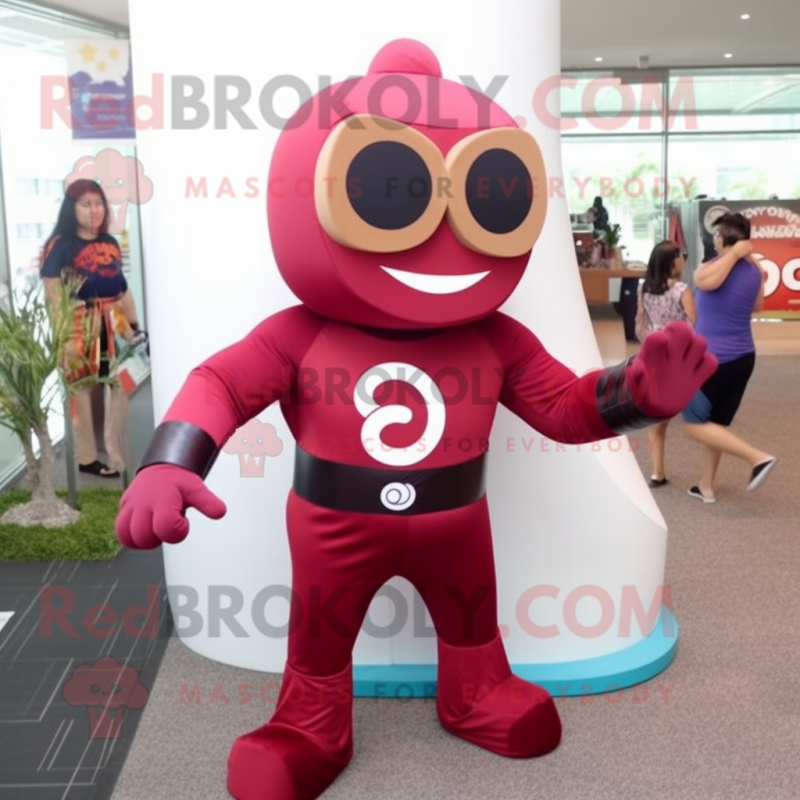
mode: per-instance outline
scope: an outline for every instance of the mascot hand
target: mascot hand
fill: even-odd
[[[141,549],[153,549],[163,542],[174,544],[182,541],[189,533],[189,523],[185,516],[187,508],[195,508],[207,517],[219,520],[226,512],[225,504],[206,487],[199,476],[181,467],[160,464],[143,469],[136,477],[121,498],[119,513],[116,520],[116,533],[121,543],[127,547]]]
[[[628,366],[628,380],[637,405],[641,411],[649,416],[660,418],[670,418],[685,408],[702,384],[717,370],[717,358],[707,351],[705,338],[695,334],[691,326],[683,322],[673,322],[660,331],[650,334],[645,340],[637,356]]]

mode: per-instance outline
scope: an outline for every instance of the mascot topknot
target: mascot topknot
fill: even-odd
[[[193,370],[156,431],[139,472],[122,499],[116,530],[125,546],[143,548],[182,541],[188,533],[187,508],[220,519],[226,508],[202,483],[218,453],[237,428],[278,400],[296,443],[295,473],[286,511],[295,596],[307,607],[310,596],[336,605],[336,620],[312,621],[292,607],[286,668],[275,713],[267,724],[235,741],[229,759],[228,789],[239,800],[297,800],[319,796],[352,758],[352,648],[372,596],[390,577],[403,576],[418,589],[430,612],[438,638],[437,712],[450,733],[505,757],[528,758],[556,748],[562,731],[556,707],[547,691],[512,676],[497,625],[495,572],[485,482],[488,441],[498,402],[503,404],[544,436],[572,445],[612,437],[676,415],[715,369],[715,361],[688,325],[675,324],[647,339],[638,356],[622,365],[578,376],[548,354],[533,332],[497,310],[521,279],[545,220],[547,177],[538,144],[501,107],[474,90],[442,78],[437,57],[418,41],[398,40],[380,50],[365,77],[323,91],[298,110],[278,140],[270,171],[269,227],[278,268],[302,304],[279,312]],[[465,626],[464,599],[483,598]]]

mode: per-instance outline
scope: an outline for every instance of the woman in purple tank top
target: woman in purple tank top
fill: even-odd
[[[694,325],[696,313],[693,296],[690,288],[680,280],[685,264],[685,258],[677,244],[670,241],[662,241],[654,247],[649,260],[646,276],[638,294],[636,329],[637,339],[642,343],[649,334],[660,330],[672,321],[683,321]],[[666,434],[669,420],[655,426],[650,437],[653,467],[650,483],[652,487],[664,486],[668,481],[665,474],[665,456]]]
[[[714,484],[722,453],[726,453],[745,461],[751,467],[747,490],[758,489],[777,462],[777,458],[745,441],[731,431],[730,426],[739,407],[755,364],[755,351],[751,323],[752,313],[761,309],[764,298],[764,270],[752,255],[753,249],[750,239],[750,222],[741,214],[729,212],[716,220],[714,242],[720,257],[698,268],[694,278],[697,295],[697,321],[696,332],[706,338],[709,351],[717,357],[718,369],[704,384],[683,412],[688,434],[704,446],[704,469],[699,483],[689,489],[689,494],[705,503],[715,503]]]

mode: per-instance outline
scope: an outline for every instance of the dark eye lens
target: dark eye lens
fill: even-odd
[[[405,145],[395,142],[386,141],[371,144],[358,153],[348,169],[347,182],[348,197],[354,210],[367,223],[382,230],[398,230],[409,226],[422,216],[428,206],[431,196],[431,176],[422,158],[413,150]]]
[[[469,170],[466,184],[467,200],[471,213],[480,226],[489,232],[499,234],[509,233],[519,227],[529,214],[532,204],[532,184],[530,175],[523,162],[515,155],[507,150],[491,149],[480,155]]]

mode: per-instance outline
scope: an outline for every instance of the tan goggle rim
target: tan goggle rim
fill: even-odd
[[[494,129],[473,134],[455,145],[444,159],[438,148],[420,132],[397,121],[371,115],[354,115],[334,128],[320,151],[315,172],[315,202],[318,218],[330,237],[344,246],[370,252],[399,252],[420,245],[434,234],[446,212],[453,232],[463,245],[474,251],[491,256],[512,257],[523,255],[533,247],[543,227],[547,209],[547,192],[536,188],[546,186],[546,171],[542,154],[535,139],[527,132],[513,128]],[[360,151],[371,144],[384,141],[395,141],[410,147],[423,159],[433,182],[431,199],[425,212],[412,224],[396,231],[377,228],[364,221],[355,211],[348,196],[347,174],[352,161]],[[491,149],[505,149],[520,158],[531,176],[534,198],[528,215],[514,231],[498,234],[485,230],[474,218],[469,208],[466,193],[467,176],[476,159]],[[445,179],[450,193],[437,190]]]
[[[445,162],[447,173],[452,182],[452,196],[448,201],[448,221],[455,235],[463,245],[474,251],[491,256],[508,257],[520,256],[531,250],[542,230],[547,212],[546,173],[543,156],[535,138],[525,131],[513,128],[500,128],[475,133],[458,142],[448,153]],[[487,231],[474,218],[469,208],[466,191],[468,173],[479,156],[492,149],[499,149],[511,152],[523,162],[531,178],[533,199],[529,213],[520,225],[512,231],[500,234]]]
[[[396,121],[371,115],[353,115],[332,130],[320,151],[316,165],[314,184],[314,193],[317,216],[327,234],[338,243],[350,248],[372,252],[398,252],[416,247],[431,237],[440,224],[447,210],[447,194],[436,190],[446,173],[443,156],[437,147],[424,135],[412,128]],[[424,162],[432,181],[430,202],[424,213],[410,225],[398,230],[388,230],[374,227],[362,219],[355,211],[348,196],[347,177],[350,166],[359,152],[374,143],[387,141],[400,143],[411,148]]]

